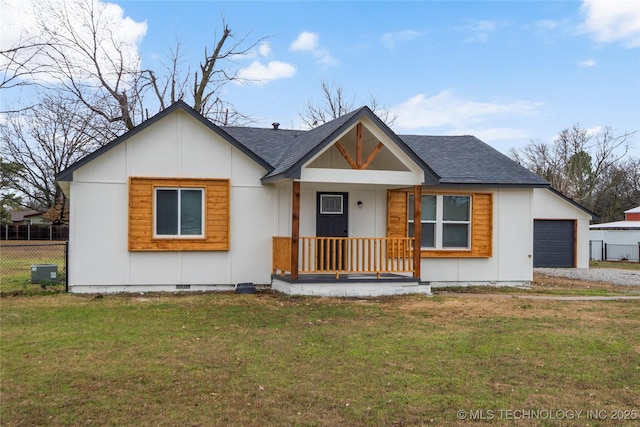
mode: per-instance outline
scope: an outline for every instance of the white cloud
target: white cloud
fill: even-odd
[[[256,84],[264,84],[270,81],[276,80],[284,78],[289,78],[294,76],[297,70],[293,65],[284,62],[276,61],[271,61],[265,65],[258,61],[255,61],[247,67],[240,70],[239,69],[238,76],[240,78]]]
[[[472,32],[471,36],[467,37],[464,42],[471,43],[482,43],[486,42],[489,38],[490,34],[494,32],[498,28],[499,24],[493,21],[483,20],[475,21],[459,29],[468,32]]]
[[[107,79],[110,73],[118,71],[108,68],[112,62],[110,58],[116,58],[122,53],[125,67],[136,70],[140,65],[139,46],[147,31],[147,22],[137,22],[124,15],[124,11],[119,5],[98,0],[91,0],[91,2],[46,0],[0,0],[2,8],[0,49],[4,50],[15,47],[27,41],[35,43],[47,41],[41,29],[43,25],[56,29],[62,38],[77,38],[88,43],[92,36],[87,24],[88,15],[81,12],[90,8],[96,17],[95,22],[99,24],[95,30],[100,40],[105,41],[99,47],[97,55]],[[24,59],[33,54],[29,60],[45,69],[51,68],[61,58],[60,54],[49,49],[37,53],[33,51],[23,51]],[[77,70],[87,70],[93,68],[90,60],[77,49],[67,49],[64,53],[69,61],[77,65]],[[85,74],[75,76],[87,79],[91,77]],[[0,61],[0,66],[5,67],[6,63]],[[45,79],[44,73],[39,79]]]
[[[592,137],[600,133],[605,129],[603,128],[605,127],[597,125],[599,126],[589,127],[591,128],[586,128],[587,135]]]
[[[269,43],[261,43],[258,47],[258,52],[260,56],[267,57],[269,56],[271,51],[271,47]]]
[[[530,117],[538,114],[542,104],[537,102],[527,101],[484,101],[466,100],[459,97],[452,91],[444,90],[438,94],[430,97],[424,94],[419,94],[392,108],[392,113],[397,116],[394,126],[400,132],[434,132],[454,135],[467,134],[474,135],[486,141],[509,140],[527,138],[527,132],[522,129],[496,125],[507,120],[512,121],[517,118]]]
[[[627,48],[640,47],[640,3],[636,0],[613,0],[609,1],[601,0],[585,0],[580,8],[585,17],[583,25],[583,30],[591,35],[596,41],[607,43],[621,41]]]
[[[318,42],[319,36],[315,33],[305,31],[299,34],[298,38],[290,45],[290,50],[295,51],[315,51],[318,47]]]
[[[558,27],[559,25],[560,24],[556,21],[550,20],[540,20],[535,22],[535,27],[539,29],[546,30],[552,30]]]
[[[389,48],[393,48],[397,43],[402,42],[409,41],[419,37],[423,34],[419,32],[412,30],[402,30],[402,31],[391,33],[385,33],[381,38],[384,45]]]
[[[333,58],[327,49],[319,45],[319,35],[315,33],[305,31],[305,32],[300,33],[296,40],[290,45],[290,50],[294,51],[311,52],[318,63],[326,65],[332,65],[339,62],[337,59]]]
[[[525,139],[529,138],[529,135],[527,131],[523,129],[499,127],[490,127],[488,128],[459,128],[453,129],[447,132],[447,135],[472,135],[485,142],[502,141],[509,141]]]
[[[500,102],[484,102],[465,100],[458,97],[451,91],[444,90],[432,97],[428,97],[424,94],[418,94],[392,109],[398,118],[394,124],[405,129],[413,129],[446,126],[461,128],[474,124],[486,122],[491,118],[509,116],[524,116],[533,115],[537,113],[542,104],[536,102],[526,101]]]
[[[578,63],[578,66],[582,67],[586,67],[588,68],[593,67],[596,65],[596,61],[592,59],[588,59]]]

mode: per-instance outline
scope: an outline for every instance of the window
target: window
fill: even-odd
[[[129,251],[227,251],[230,247],[230,179],[129,177],[129,202],[128,247]]]
[[[155,188],[155,232],[156,236],[169,237],[180,237],[184,236],[193,237],[201,237],[204,235],[203,230],[203,199],[204,191],[200,188]]]
[[[343,195],[320,195],[320,214],[343,214]]]
[[[445,195],[422,195],[421,242],[421,248],[444,249],[467,249],[471,247],[470,241],[471,231],[471,196]],[[408,219],[409,223],[408,230],[410,238],[414,236],[414,202],[413,195],[409,195],[408,212]]]

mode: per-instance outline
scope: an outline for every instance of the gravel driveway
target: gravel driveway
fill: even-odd
[[[605,282],[619,285],[640,286],[640,271],[619,269],[592,269],[558,268],[535,268],[534,272],[550,276],[561,277],[588,281],[601,282]]]

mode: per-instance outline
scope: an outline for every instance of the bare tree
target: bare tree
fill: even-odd
[[[236,39],[230,28],[223,19],[222,24],[223,29],[214,49],[210,51],[206,46],[204,50],[204,56],[198,67],[198,71],[192,73],[189,67],[182,69],[184,45],[178,40],[175,48],[170,51],[169,58],[169,65],[165,65],[165,72],[162,76],[151,69],[141,70],[141,92],[150,87],[161,110],[180,99],[191,103],[193,108],[215,123],[221,125],[230,125],[251,121],[251,118],[237,111],[232,104],[220,97],[225,85],[233,81],[243,81],[238,75],[238,69],[228,68],[220,64],[230,64],[235,59],[249,54],[263,39],[249,43],[246,36]]]
[[[162,73],[149,69],[140,69],[140,61],[135,43],[121,38],[103,3],[90,0],[71,0],[60,3],[42,2],[37,4],[38,34],[25,35],[17,46],[0,52],[3,66],[2,88],[10,88],[29,83],[35,83],[58,91],[62,90],[70,100],[75,100],[108,122],[119,123],[128,131],[152,114],[179,100],[186,100],[197,111],[217,122],[245,117],[236,112],[232,105],[222,99],[220,95],[224,86],[238,77],[233,65],[233,59],[248,54],[261,40],[249,44],[246,36],[236,39],[230,28],[223,19],[221,32],[212,51],[205,47],[203,59],[195,72],[180,70],[183,46],[179,44],[171,52],[170,65]]]
[[[310,128],[316,127],[341,116],[355,109],[355,97],[346,98],[343,87],[334,82],[329,83],[325,80],[321,80],[322,101],[318,103],[309,100],[305,111],[299,115],[303,122]],[[396,118],[387,110],[382,107],[374,96],[370,96],[369,103],[369,107],[382,121],[391,126]]]
[[[0,128],[0,155],[7,164],[12,165],[11,173],[2,178],[7,186],[25,196],[21,202],[23,206],[44,211],[56,206],[59,208],[53,222],[61,222],[65,211],[66,198],[55,182],[55,174],[60,172],[85,155],[99,147],[98,141],[107,141],[115,136],[113,130],[100,125],[101,121],[96,113],[86,109],[83,105],[58,98],[48,97],[25,113],[9,115]]]
[[[9,223],[11,218],[10,214],[10,210],[18,208],[22,205],[22,200],[20,196],[16,194],[10,185],[13,178],[18,172],[20,170],[20,166],[12,162],[7,162],[0,156],[0,223],[2,224]]]
[[[236,59],[248,54],[261,40],[249,44],[247,36],[236,38],[223,18],[221,34],[214,34],[216,41],[212,49],[205,47],[203,59],[196,68],[185,65],[184,46],[178,42],[170,52],[168,64],[161,70],[141,69],[137,43],[144,33],[144,28],[135,28],[137,37],[122,38],[121,17],[114,15],[114,9],[99,0],[69,0],[64,2],[42,0],[34,3],[36,31],[23,33],[14,45],[0,51],[0,89],[8,94],[21,89],[29,92],[29,103],[21,106],[18,101],[2,112],[6,119],[0,124],[0,151],[9,180],[3,181],[16,197],[22,196],[23,205],[40,209],[55,209],[58,221],[64,217],[65,198],[55,183],[54,176],[73,162],[179,100],[189,103],[198,111],[217,124],[237,124],[250,120],[221,97],[224,85],[238,79]]]
[[[608,207],[603,206],[604,195],[607,191],[607,183],[620,183],[619,174],[626,174],[626,166],[634,163],[623,161],[628,151],[629,140],[636,132],[628,132],[616,135],[610,127],[606,127],[597,132],[593,133],[575,123],[572,128],[563,129],[552,143],[533,141],[519,150],[511,149],[509,154],[516,161],[546,179],[556,189],[589,209],[598,209],[597,213],[608,211]]]

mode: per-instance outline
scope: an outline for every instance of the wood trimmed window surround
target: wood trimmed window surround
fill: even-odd
[[[228,179],[153,178],[142,177],[129,177],[129,224],[128,247],[130,251],[220,251],[229,249],[230,211],[230,183]],[[201,229],[199,234],[192,236],[188,233],[196,234],[197,226],[194,230],[182,232],[178,231],[174,234],[160,230],[160,233],[167,233],[167,235],[158,234],[156,216],[157,191],[169,190],[169,196],[172,191],[181,192],[197,199],[197,191],[188,190],[197,190],[202,192],[202,216],[199,220],[197,216],[193,221],[201,221]]]
[[[421,243],[421,249],[436,249],[465,250],[470,249],[471,229],[471,195],[438,195],[422,194]],[[408,237],[413,237],[415,224],[414,213],[414,195],[409,193],[408,222]]]
[[[437,192],[422,190],[423,199],[433,202],[432,208],[423,204],[422,238],[423,245],[428,246],[429,234],[427,224],[433,224],[433,230],[446,226],[447,222],[443,220],[443,207],[439,211],[435,210],[439,200],[441,204],[445,196],[464,196],[457,201],[464,203],[465,196],[470,198],[471,212],[470,225],[470,247],[461,249],[443,248],[442,236],[432,239],[434,248],[422,247],[421,252],[421,257],[436,258],[465,258],[479,258],[492,256],[493,208],[493,197],[492,193],[458,192],[441,191]],[[411,191],[403,190],[390,190],[388,194],[387,225],[387,237],[408,237],[412,217],[409,213]],[[464,228],[467,221],[454,221],[456,228]],[[435,198],[424,198],[424,196],[435,196]]]

